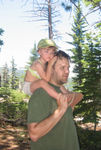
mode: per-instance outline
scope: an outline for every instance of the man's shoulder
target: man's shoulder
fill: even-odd
[[[32,107],[35,106],[36,108],[39,107],[46,106],[50,104],[52,102],[53,98],[50,96],[49,95],[44,89],[40,88],[36,90],[31,96],[29,100],[29,104],[31,108]]]

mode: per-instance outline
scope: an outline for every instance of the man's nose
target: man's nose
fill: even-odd
[[[67,69],[65,69],[65,73],[67,73],[68,75],[69,71],[68,69]]]

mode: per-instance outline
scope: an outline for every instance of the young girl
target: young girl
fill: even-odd
[[[38,47],[38,52],[40,56],[39,59],[38,59],[34,62],[33,63],[29,68],[26,73],[25,78],[25,80],[23,90],[26,94],[31,95],[35,90],[39,88],[43,88],[48,94],[57,100],[58,98],[59,100],[60,93],[57,93],[48,83],[48,81],[50,81],[52,65],[53,65],[57,58],[55,55],[55,53],[57,49],[57,47],[54,41],[49,39],[44,39],[40,40],[37,47]],[[67,95],[68,91],[68,90],[64,88],[66,87],[61,87],[61,91],[64,95],[65,92]],[[72,95],[71,99],[69,98],[68,100],[71,100],[72,99],[73,95]]]

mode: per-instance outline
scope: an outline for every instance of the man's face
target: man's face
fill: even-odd
[[[55,81],[58,85],[62,85],[62,84],[66,83],[69,75],[69,69],[70,65],[69,60],[68,60],[65,58],[59,59],[59,57],[54,67],[53,73]]]

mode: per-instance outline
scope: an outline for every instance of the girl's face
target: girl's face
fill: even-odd
[[[48,48],[50,47],[46,48],[43,48],[39,50],[39,54],[41,59],[42,59],[46,62],[49,62],[54,56],[55,52],[54,48]]]

